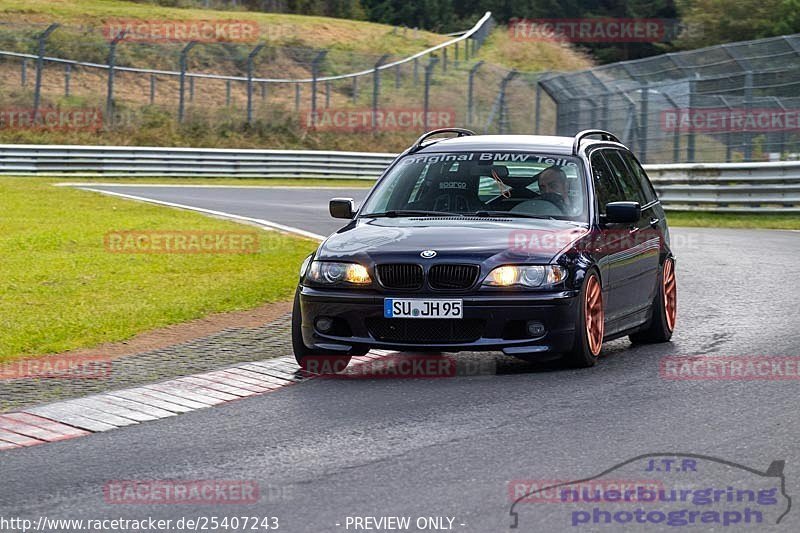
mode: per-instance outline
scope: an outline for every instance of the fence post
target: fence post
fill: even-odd
[[[467,124],[472,126],[474,118],[474,102],[473,98],[474,80],[474,76],[485,61],[479,61],[469,70],[468,81],[467,110]]]
[[[262,100],[265,100],[267,96],[267,82],[262,82],[261,85],[261,96]]]
[[[295,83],[295,113],[299,115],[300,108],[301,90],[300,85],[299,83]]]
[[[414,86],[418,85],[419,81],[418,68],[418,58],[414,58],[413,61],[413,74]]]
[[[330,106],[331,90],[331,84],[330,80],[326,80],[325,85],[325,107],[327,110]]]
[[[453,63],[455,68],[458,68],[459,64],[459,43],[457,40],[454,44],[454,63]]]
[[[114,101],[114,73],[116,57],[116,49],[118,42],[122,40],[125,36],[126,31],[122,31],[120,34],[114,37],[109,46],[109,51],[107,63],[108,67],[107,95],[106,104],[106,116],[108,125],[113,125]]]
[[[25,58],[22,60],[21,67],[21,86],[23,87],[27,85],[27,66],[28,60],[29,59]]]
[[[71,69],[71,65],[66,63],[65,68],[65,90],[64,94],[66,98],[70,96],[70,87]]]
[[[439,58],[431,57],[429,62],[425,69],[424,99],[423,108],[423,116],[424,130],[428,131],[429,98],[429,92],[432,79],[433,69]]]
[[[752,71],[745,72],[744,101],[746,116],[750,116],[750,112],[752,107],[753,87],[753,75]],[[745,161],[752,161],[753,153],[752,146],[753,134],[749,133],[744,133],[744,157]]]
[[[541,99],[541,94],[542,90],[541,86],[541,82],[538,78],[536,82],[535,101],[535,121],[534,132],[536,135],[540,135]]]
[[[695,162],[695,135],[692,117],[694,112],[695,103],[696,83],[694,80],[689,80],[689,108],[688,112],[690,117],[689,124],[689,130],[687,142],[687,162]]]
[[[446,47],[442,49],[442,71],[444,74],[447,70],[448,56],[448,52]]]
[[[380,87],[380,72],[379,68],[388,58],[390,54],[385,54],[374,64],[373,75],[373,84],[372,107],[372,128],[374,131],[377,127],[377,122],[378,102]]]
[[[150,105],[153,105],[154,103],[156,88],[156,79],[155,74],[151,74],[150,77],[150,96],[149,94]]]
[[[311,127],[313,128],[316,124],[317,96],[317,79],[319,75],[319,66],[321,62],[325,57],[328,51],[320,51],[315,57],[312,62],[311,72],[312,74],[311,97]]]
[[[352,95],[352,103],[355,104],[357,103],[358,95],[358,76],[353,76]]]
[[[197,43],[196,41],[191,41],[181,50],[179,61],[180,72],[179,77],[179,99],[178,120],[182,123],[184,119],[185,95],[186,60],[189,52]]]
[[[499,134],[504,134],[508,125],[508,115],[506,107],[506,92],[508,83],[519,73],[515,70],[512,70],[503,78],[500,85],[499,104],[499,117],[498,130]]]
[[[231,90],[232,82],[229,78],[227,81],[226,79],[226,106],[230,108],[231,102]]]
[[[641,163],[645,164],[647,160],[648,127],[649,101],[649,86],[647,82],[643,82],[641,85],[640,106],[640,122],[639,126],[640,130],[639,158]]]
[[[189,76],[189,101],[192,102],[194,101],[195,85],[195,79],[193,76]]]
[[[52,32],[59,27],[59,24],[55,23],[49,26],[46,30],[37,37],[38,42],[36,66],[36,76],[34,98],[34,107],[33,112],[34,122],[38,122],[38,114],[41,97],[41,88],[43,69],[43,65],[46,41]]]
[[[395,66],[395,87],[396,89],[400,88],[401,82],[401,65],[399,64]]]
[[[253,118],[253,81],[254,59],[257,54],[264,48],[265,44],[259,44],[248,54],[247,67],[247,124],[251,126]]]
[[[469,49],[469,45],[470,39],[468,38],[464,40],[464,62],[468,62],[470,58]]]

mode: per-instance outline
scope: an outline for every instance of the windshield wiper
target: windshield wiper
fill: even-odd
[[[413,210],[390,210],[385,212],[362,214],[361,217],[369,217],[373,218],[378,217],[388,217],[411,216],[455,216],[460,217],[464,216],[463,214],[439,211]]]
[[[539,219],[558,220],[553,217],[545,215],[537,215],[517,212],[499,211],[495,211],[481,210],[473,213],[474,216],[483,217],[495,216],[528,218]]]

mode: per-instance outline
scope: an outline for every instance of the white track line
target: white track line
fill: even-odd
[[[349,189],[360,189],[369,190],[369,187],[347,186],[348,187],[332,186],[298,186],[276,185],[252,185],[200,184],[169,184],[159,183],[155,184],[145,183],[114,183],[92,182],[88,183],[84,182],[61,182],[54,184],[55,186],[84,187],[92,186],[113,187],[141,187],[164,188],[222,188],[245,189],[284,189],[288,190],[299,189],[321,189],[326,190]]]
[[[123,198],[170,207],[193,211],[228,219],[238,221],[253,223],[264,227],[270,229],[293,234],[321,242],[326,237],[302,229],[284,225],[263,219],[260,219],[219,211],[159,200],[133,195],[108,191],[83,186],[79,189]]]

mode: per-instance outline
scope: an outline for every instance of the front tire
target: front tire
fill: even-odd
[[[671,339],[675,324],[677,313],[677,283],[675,273],[674,258],[668,257],[665,261],[659,280],[659,288],[652,304],[651,320],[647,328],[629,336],[630,341],[635,344],[643,344],[667,342]]]
[[[291,334],[293,353],[298,364],[302,369],[315,374],[335,373],[342,372],[348,365],[353,355],[366,353],[367,349],[363,351],[356,349],[344,354],[327,352],[307,347],[303,341],[302,332],[302,315],[300,307],[300,289],[298,288],[295,295],[292,313]]]
[[[585,279],[579,295],[579,309],[576,323],[574,341],[572,349],[563,355],[564,362],[572,368],[584,368],[594,366],[598,360],[602,347],[604,331],[604,305],[602,291],[602,287],[598,273],[594,270],[590,270]]]

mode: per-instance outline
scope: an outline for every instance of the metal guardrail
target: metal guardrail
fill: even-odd
[[[375,180],[396,156],[388,153],[319,151],[174,148],[36,145],[0,145],[0,175],[23,176],[142,177],[167,176],[247,177],[266,178],[286,177],[297,178],[349,178]],[[792,162],[644,165],[666,209],[696,210],[740,213],[765,212],[800,213],[800,162]]]

